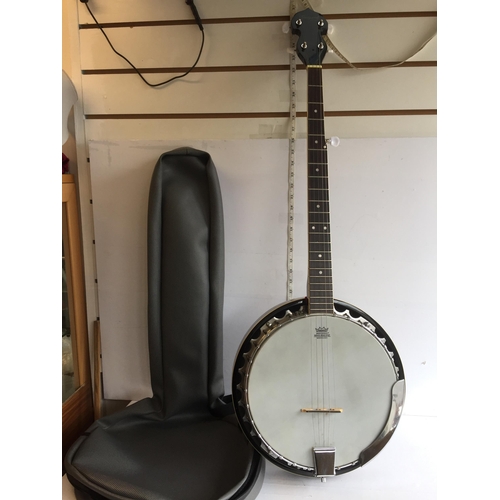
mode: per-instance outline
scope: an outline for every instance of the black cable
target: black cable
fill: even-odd
[[[201,47],[197,59],[190,69],[187,70],[184,74],[173,77],[165,81],[155,84],[148,82],[137,68],[123,55],[116,50],[106,34],[104,30],[92,12],[88,5],[88,0],[81,0],[81,2],[85,4],[91,16],[102,33],[113,51],[120,57],[126,61],[137,73],[142,80],[150,87],[157,87],[165,85],[177,79],[183,78],[193,70],[197,64],[201,56],[203,50],[205,38],[204,31],[201,21],[194,5],[191,0],[191,3],[185,2],[189,4],[195,16],[195,18],[202,35]]]

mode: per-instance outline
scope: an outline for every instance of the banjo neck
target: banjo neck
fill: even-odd
[[[308,88],[307,135],[308,233],[308,291],[309,313],[332,314],[334,306],[330,228],[330,217],[327,150],[324,127],[324,117],[322,83],[322,65],[307,65]]]

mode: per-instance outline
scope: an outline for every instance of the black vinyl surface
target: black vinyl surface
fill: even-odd
[[[263,481],[264,462],[243,435],[232,412],[230,398],[224,396],[222,369],[222,327],[224,272],[224,236],[222,202],[216,169],[208,153],[188,148],[181,148],[161,156],[153,173],[149,197],[148,230],[148,331],[151,379],[153,397],[142,400],[120,412],[96,421],[68,452],[65,462],[68,477],[81,499],[202,500],[221,500],[254,499]]]

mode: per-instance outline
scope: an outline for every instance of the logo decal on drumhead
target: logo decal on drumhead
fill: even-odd
[[[330,337],[329,331],[328,327],[320,326],[322,327],[318,327],[314,330],[316,330],[315,337],[318,339],[326,339]]]

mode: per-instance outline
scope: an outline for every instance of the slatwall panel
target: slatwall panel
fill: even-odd
[[[161,20],[180,20],[191,19],[191,11],[183,0],[171,2],[167,0],[114,0],[99,2],[98,7],[91,9],[102,18],[102,22],[119,22]],[[347,14],[399,12],[423,12],[436,10],[436,0],[310,0],[310,5],[322,13],[341,14]],[[208,19],[263,16],[286,16],[289,9],[289,0],[198,0],[196,4],[202,18]],[[85,7],[80,5],[82,22],[93,22]]]
[[[87,140],[130,139],[218,139],[281,138],[287,136],[289,101],[289,36],[281,31],[289,11],[289,0],[255,0],[249,1],[219,0],[198,0],[197,6],[205,28],[205,47],[197,68],[189,75],[164,87],[153,89],[144,84],[129,66],[113,52],[83,5],[78,1],[79,15],[83,102]],[[436,38],[406,64],[393,68],[377,67],[406,59],[436,31],[436,1],[418,0],[351,1],[325,0],[310,3],[335,26],[331,39],[348,59],[364,69],[352,70],[335,54],[328,54],[324,61],[326,134],[344,137],[383,137],[434,136],[436,132],[436,99],[437,45]],[[193,63],[198,53],[201,35],[184,0],[90,0],[89,5],[116,48],[143,70],[148,81],[157,83],[183,72]],[[297,89],[299,117],[297,125],[299,137],[305,135],[305,70],[299,63]]]

